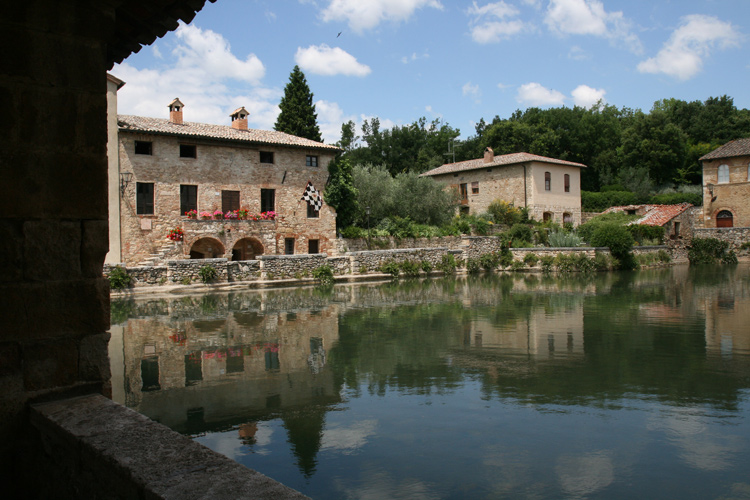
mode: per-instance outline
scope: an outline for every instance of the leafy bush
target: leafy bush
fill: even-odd
[[[428,261],[426,260],[422,260],[420,264],[421,268],[425,273],[429,273],[432,272],[433,268],[432,264]]]
[[[648,203],[655,204],[673,205],[687,202],[695,206],[701,206],[703,202],[701,194],[691,193],[670,193],[666,194],[660,194],[651,196]]]
[[[618,191],[596,192],[582,191],[581,196],[582,210],[589,212],[601,212],[612,206],[619,206],[636,204],[639,200],[635,193],[627,191]]]
[[[395,278],[400,275],[400,266],[395,260],[390,260],[381,265],[380,270],[382,273],[391,274]]]
[[[514,247],[521,247],[528,246],[533,239],[533,233],[531,228],[529,225],[517,223],[513,225],[507,234],[510,238],[511,244]]]
[[[562,273],[567,273],[575,271],[577,268],[575,257],[571,255],[560,253],[554,258],[554,263],[558,271]]]
[[[548,238],[549,246],[552,247],[558,248],[577,247],[581,245],[583,241],[583,239],[575,233],[566,233],[561,231],[559,232],[551,232]]]
[[[632,235],[626,227],[615,223],[604,223],[595,229],[590,241],[592,246],[601,247],[608,247],[613,255],[620,259],[629,254],[634,242]]]
[[[108,278],[110,283],[110,287],[115,290],[119,290],[124,289],[130,286],[132,282],[132,277],[128,274],[126,270],[120,266],[116,266],[111,269]]]
[[[480,272],[482,268],[479,258],[468,258],[466,261],[466,266],[468,274],[476,274]]]
[[[594,268],[598,271],[605,271],[609,270],[614,266],[610,258],[607,254],[600,252],[596,252],[593,261]]]
[[[584,253],[580,253],[573,256],[574,262],[575,267],[578,272],[587,273],[592,272],[597,269],[594,260],[588,257],[588,255]]]
[[[522,222],[524,219],[524,213],[521,209],[517,208],[511,203],[500,200],[495,200],[487,207],[487,212],[492,218],[496,224],[503,224],[509,226]]]
[[[621,212],[617,212],[598,215],[579,227],[577,233],[585,241],[591,243],[591,238],[594,232],[600,225],[610,223],[615,223],[623,226],[640,218],[638,215],[631,215]]]
[[[405,276],[411,277],[415,277],[419,276],[421,267],[419,262],[408,260],[404,260],[406,261],[401,262],[400,267]]]
[[[498,264],[503,268],[507,267],[511,265],[513,261],[513,255],[511,251],[507,248],[503,248],[500,253],[498,257]]]
[[[540,259],[542,271],[546,273],[550,272],[552,270],[555,260],[554,256],[549,255],[545,255],[540,258]]]
[[[518,260],[514,260],[511,264],[510,268],[514,271],[518,271],[523,270],[526,266],[526,264],[522,261]]]
[[[524,263],[530,267],[532,267],[536,265],[539,259],[537,255],[536,254],[532,252],[525,255],[523,259]]]
[[[330,265],[322,265],[312,270],[312,277],[324,284],[330,284],[334,282],[334,272]]]
[[[644,245],[654,240],[658,245],[662,243],[665,232],[665,227],[640,224],[634,224],[626,226],[635,240],[640,245]]]
[[[349,226],[344,228],[340,231],[342,237],[351,239],[366,238],[367,236],[367,231],[362,228],[354,226]]]
[[[449,253],[442,256],[441,263],[436,267],[441,271],[447,274],[451,274],[455,273],[457,267],[457,263],[454,255]]]
[[[499,261],[499,257],[496,253],[492,252],[490,253],[482,254],[479,258],[480,265],[487,271],[491,271],[498,267]]]
[[[199,269],[199,276],[202,282],[206,284],[210,283],[214,281],[218,278],[218,272],[214,267],[209,265],[205,265]]]
[[[729,250],[729,243],[715,238],[693,238],[688,254],[688,258],[691,264],[710,264],[719,262],[729,264],[738,262],[734,251]]]
[[[662,249],[658,251],[657,256],[659,261],[663,263],[667,263],[671,262],[672,259],[670,255],[666,250]]]

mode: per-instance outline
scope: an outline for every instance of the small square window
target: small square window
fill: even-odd
[[[319,252],[319,240],[315,239],[311,239],[309,240],[308,241],[308,254],[318,254]]]
[[[319,218],[319,211],[315,209],[314,205],[307,204],[307,217],[310,218]]]
[[[180,158],[197,158],[197,149],[195,145],[180,144]]]
[[[135,141],[134,146],[135,144],[135,154],[140,155],[152,155],[152,141]]]
[[[307,155],[306,158],[306,166],[311,167],[318,167],[318,157],[316,156]]]
[[[271,164],[275,163],[274,162],[274,152],[260,151],[260,163]]]
[[[472,182],[471,188],[472,190],[472,194],[479,194],[479,182]]]
[[[285,254],[288,255],[294,255],[295,239],[293,238],[285,238],[284,242],[285,248]]]

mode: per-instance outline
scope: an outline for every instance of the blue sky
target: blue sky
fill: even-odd
[[[478,119],[507,118],[516,110],[530,107],[591,106],[600,99],[609,104],[648,111],[656,100],[673,97],[689,101],[727,94],[739,108],[750,108],[750,0],[507,0],[495,2],[431,0],[220,0],[207,4],[190,25],[184,25],[114,67],[111,73],[127,82],[118,94],[119,113],[167,118],[167,104],[176,96],[185,104],[185,120],[229,125],[229,113],[242,105],[250,111],[249,124],[252,128],[271,129],[278,113],[278,104],[295,63],[304,71],[314,96],[321,130],[327,144],[339,140],[341,124],[351,119],[359,126],[366,119],[378,116],[383,127],[408,124],[423,116],[430,120],[437,118],[461,130],[463,139],[473,134]]]

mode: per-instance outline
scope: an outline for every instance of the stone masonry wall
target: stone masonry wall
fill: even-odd
[[[704,227],[709,228],[716,228],[716,215],[722,210],[726,210],[732,213],[734,227],[750,227],[750,182],[750,156],[737,156],[739,157],[719,159],[703,162],[703,197],[704,203],[703,207]],[[727,165],[729,172],[729,183],[718,183],[718,169],[720,165]],[[713,188],[713,194],[709,190],[709,183]]]
[[[695,238],[715,238],[729,243],[731,250],[737,251],[742,244],[750,242],[750,228],[746,227],[744,228],[737,227],[733,228],[695,228],[693,234]]]

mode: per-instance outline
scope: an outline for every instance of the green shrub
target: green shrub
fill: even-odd
[[[436,267],[441,271],[447,274],[451,274],[455,273],[457,267],[457,263],[455,258],[453,254],[443,254],[440,264]]]
[[[621,212],[612,213],[602,214],[593,218],[584,224],[578,227],[577,233],[585,241],[591,243],[591,238],[595,230],[602,224],[615,223],[623,226],[640,218],[638,215],[631,215]]]
[[[590,242],[592,246],[601,247],[608,247],[613,255],[620,259],[629,253],[633,245],[634,240],[628,229],[624,226],[612,222],[602,224],[597,227],[592,235]]]
[[[334,272],[330,265],[321,265],[312,270],[312,274],[313,278],[314,278],[323,284],[330,284],[335,281],[334,276]]]
[[[574,256],[561,253],[555,257],[554,262],[558,272],[565,273],[573,272],[577,269],[575,257]]]
[[[395,278],[400,275],[400,267],[397,262],[393,260],[389,260],[380,266],[380,270],[382,273],[391,274]]]
[[[655,242],[657,245],[662,243],[665,232],[665,227],[639,224],[634,224],[626,226],[635,241],[640,245],[645,245],[649,243]]]
[[[470,274],[478,274],[482,269],[482,264],[480,263],[478,258],[472,258],[474,257],[466,259],[466,271]]]
[[[215,281],[218,277],[218,272],[213,266],[209,265],[205,265],[200,268],[198,273],[201,280],[204,284],[207,284]]]
[[[517,223],[519,224],[514,224],[508,232],[508,236],[510,237],[511,245],[515,247],[522,247],[525,242],[527,244],[533,240],[533,233],[531,228],[529,225],[523,224]]]
[[[419,276],[421,267],[419,262],[414,261],[410,260],[406,260],[400,263],[400,267],[405,276],[410,277],[415,277]]]
[[[606,271],[612,269],[612,263],[610,258],[607,254],[600,252],[596,252],[593,262],[594,268],[598,271]]]
[[[119,290],[124,289],[130,286],[132,282],[132,277],[128,274],[126,270],[120,266],[116,266],[111,269],[108,278],[110,283],[110,287],[115,290]]]
[[[507,248],[503,248],[500,253],[498,257],[498,264],[503,268],[507,267],[511,265],[513,261],[513,255],[511,251]]]
[[[432,272],[433,268],[432,263],[426,260],[422,260],[420,264],[421,268],[425,273],[429,273]]]
[[[344,228],[340,230],[342,237],[352,239],[365,238],[367,237],[367,233],[365,229],[355,226],[349,226]]]
[[[575,268],[578,272],[587,273],[593,272],[596,268],[594,260],[588,257],[588,255],[584,253],[573,255],[573,259]]]
[[[188,276],[187,277],[183,277],[180,281],[180,284],[185,285],[189,285],[192,283],[192,279]]]
[[[659,261],[663,263],[667,263],[671,262],[672,259],[670,254],[666,250],[662,249],[657,252],[657,257]]]
[[[522,210],[517,208],[511,203],[507,203],[501,200],[496,200],[491,203],[487,209],[487,212],[492,218],[496,224],[503,224],[509,226],[522,222],[524,219],[524,214]]]
[[[588,212],[601,212],[612,206],[619,206],[637,204],[639,200],[636,194],[628,191],[618,191],[596,192],[582,191],[581,196],[582,210]]]
[[[550,247],[560,248],[577,247],[581,245],[583,241],[581,237],[576,234],[571,232],[567,233],[561,231],[559,232],[552,232],[549,234],[548,241]]]
[[[736,256],[733,251],[729,251],[729,243],[715,238],[693,238],[688,254],[688,258],[691,264],[709,264],[721,262],[724,263],[732,263],[736,260]]]
[[[511,264],[510,266],[511,270],[515,271],[519,271],[524,269],[527,265],[522,261],[518,260],[514,260]]]
[[[492,271],[498,267],[499,261],[499,257],[496,253],[492,252],[490,253],[482,254],[479,258],[480,266],[487,271]]]
[[[670,193],[666,194],[660,194],[651,196],[648,202],[651,204],[660,204],[671,205],[685,203],[689,203],[696,206],[700,206],[703,204],[702,195],[694,193]]]
[[[543,272],[547,273],[551,272],[555,261],[554,257],[550,255],[545,255],[540,258],[541,266]]]
[[[537,255],[536,254],[532,252],[525,255],[523,259],[524,263],[530,267],[532,267],[536,265],[539,259]]]

